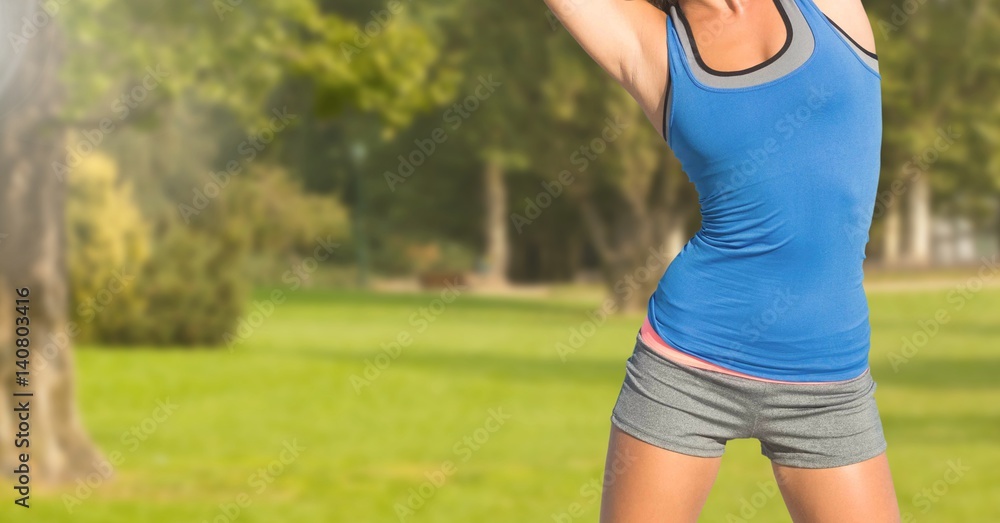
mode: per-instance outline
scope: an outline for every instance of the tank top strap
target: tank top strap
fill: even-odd
[[[664,107],[662,118],[662,137],[670,146],[670,133],[675,95],[679,83],[683,90],[691,81],[690,73],[686,62],[685,55],[672,14],[675,8],[671,4],[666,17],[667,32],[666,39],[668,64],[668,74]]]
[[[686,40],[688,37],[686,31],[682,31],[678,29],[678,19],[676,13],[677,7],[674,5],[670,5],[667,18],[667,38],[668,60],[669,79],[671,85],[686,78],[690,73],[688,69],[687,56],[687,49],[689,44],[682,43],[682,38]]]
[[[810,22],[818,21],[822,21],[825,17],[821,10],[815,4],[812,0],[793,0],[793,2]]]
[[[813,0],[794,0],[800,7],[803,14],[813,28],[818,38],[824,40],[824,45],[840,49],[846,47],[858,60],[875,74],[879,74],[878,58],[876,54],[864,48],[821,10]]]

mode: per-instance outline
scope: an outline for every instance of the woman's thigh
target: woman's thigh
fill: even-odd
[[[776,480],[794,523],[896,523],[900,521],[898,504],[886,454],[882,453],[876,457],[854,464],[840,467],[812,469],[808,468],[798,468],[772,464]]]
[[[600,523],[685,523],[696,522],[717,475],[721,462],[721,457],[697,457],[666,450],[644,442],[613,427],[611,433],[606,463]]]

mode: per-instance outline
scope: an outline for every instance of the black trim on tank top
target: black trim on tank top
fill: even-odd
[[[672,78],[671,74],[667,79],[667,84],[665,93],[661,133],[664,139],[669,142],[668,135],[668,113],[670,112],[671,100]]]
[[[834,27],[852,44],[859,50],[868,56],[875,60],[879,60],[877,54],[872,52],[868,50],[863,47],[856,41],[844,30],[835,22],[828,16],[824,14],[824,16],[830,23]]]
[[[735,71],[720,71],[710,68],[704,61],[698,49],[694,33],[678,2],[674,6],[678,13],[680,19],[685,27],[693,54],[699,66],[706,72],[713,75],[727,77],[744,75],[757,71],[766,67],[781,58],[788,50],[791,46],[793,37],[793,30],[792,25],[787,13],[781,4],[781,0],[773,0],[774,3],[783,21],[786,31],[786,39],[782,47],[775,55],[761,63],[746,69]]]

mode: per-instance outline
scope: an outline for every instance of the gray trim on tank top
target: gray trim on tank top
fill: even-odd
[[[815,40],[813,32],[795,0],[774,0],[775,4],[786,23],[789,38],[785,46],[774,57],[752,68],[737,72],[709,72],[697,59],[687,23],[679,8],[675,5],[671,7],[670,13],[690,70],[697,81],[709,87],[727,89],[752,87],[776,80],[792,72],[805,63],[812,54],[815,46]]]

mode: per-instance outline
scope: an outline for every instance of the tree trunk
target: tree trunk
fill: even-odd
[[[657,213],[647,216],[651,223],[636,227],[657,231],[656,239],[652,241],[643,241],[644,235],[640,233],[620,235],[614,243],[599,239],[607,235],[608,225],[590,204],[581,206],[585,226],[600,260],[603,274],[610,296],[614,300],[616,309],[621,312],[637,312],[645,308],[651,295],[656,289],[664,271],[683,246],[686,239],[685,233],[686,221],[682,215]]]
[[[101,456],[86,434],[75,407],[71,342],[67,321],[69,285],[66,266],[65,213],[66,184],[64,178],[52,169],[53,161],[65,161],[67,131],[56,123],[65,97],[57,75],[64,51],[56,23],[48,23],[16,51],[24,54],[0,98],[0,199],[0,280],[0,432],[6,443],[0,446],[0,467],[9,474],[14,468],[16,456],[12,438],[19,428],[13,410],[19,401],[30,400],[30,448],[16,451],[30,453],[31,477],[36,481],[51,483],[69,481],[96,469]],[[16,370],[14,342],[15,334],[15,289],[30,289],[28,312],[30,349],[28,386],[18,386],[14,379]],[[13,397],[13,392],[32,392],[31,398]],[[33,6],[34,2],[23,2],[23,6]]]
[[[885,230],[883,242],[883,262],[886,267],[896,267],[900,264],[901,230],[901,213],[898,200],[894,198],[890,203],[889,201],[885,222]]]
[[[907,261],[909,265],[922,266],[930,265],[931,260],[931,200],[932,194],[927,172],[922,174],[913,180],[908,195],[908,230],[909,236]]]
[[[591,190],[586,194],[577,196],[580,200],[580,210],[589,239],[599,258],[605,283],[618,311],[631,312],[644,310],[664,271],[687,241],[687,225],[697,199],[676,162],[669,160],[666,164],[658,166],[648,183],[631,182],[622,188],[620,202],[615,212],[608,213],[613,219],[606,218],[598,209],[593,200],[597,198],[607,198],[607,194]]]
[[[667,226],[667,235],[664,250],[671,260],[679,254],[688,240],[686,233],[686,220],[681,219],[683,217],[675,216]]]
[[[994,234],[996,235],[994,247],[999,254],[1000,252],[1000,209],[997,209],[995,222],[994,229]]]
[[[484,194],[485,226],[484,235],[486,242],[485,256],[486,270],[484,277],[485,283],[490,286],[506,286],[508,282],[508,275],[510,252],[508,232],[508,199],[502,166],[496,161],[491,160],[487,164],[484,171]]]

